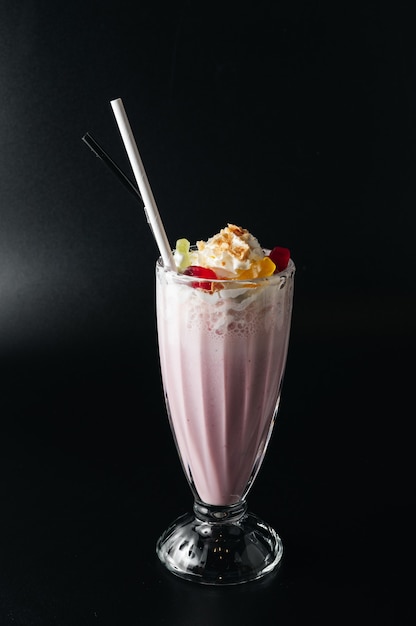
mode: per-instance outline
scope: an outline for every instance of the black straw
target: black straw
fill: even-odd
[[[126,188],[132,194],[143,202],[142,197],[138,189],[134,184],[122,171],[104,150],[88,132],[82,137],[82,139],[94,153],[98,157],[102,160],[113,173],[117,176],[119,180]]]

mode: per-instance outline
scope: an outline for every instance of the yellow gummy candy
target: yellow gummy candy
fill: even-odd
[[[270,257],[266,256],[260,261],[261,266],[259,271],[258,278],[267,277],[273,275],[276,269],[276,265],[275,264]]]
[[[275,271],[276,266],[272,260],[267,255],[264,258],[260,260],[253,263],[250,269],[244,271],[239,274],[238,279],[241,280],[247,280],[267,277],[273,275]]]

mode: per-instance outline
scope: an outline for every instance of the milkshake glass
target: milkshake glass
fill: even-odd
[[[295,266],[291,259],[286,269],[269,277],[249,280],[197,279],[167,269],[160,258],[156,265],[156,305],[160,364],[168,417],[184,472],[194,496],[193,512],[179,518],[162,534],[157,543],[157,555],[169,571],[185,579],[212,585],[236,584],[260,578],[275,569],[281,559],[283,548],[278,534],[267,524],[247,510],[246,498],[263,460],[278,410],[288,347],[292,307]]]

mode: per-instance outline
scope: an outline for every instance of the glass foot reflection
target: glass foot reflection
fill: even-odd
[[[237,584],[258,579],[273,571],[280,562],[283,554],[283,547],[279,536],[270,526],[248,511],[246,503],[242,502],[228,507],[215,507],[195,502],[194,507],[194,514],[186,514],[177,519],[163,534],[157,543],[157,553],[162,563],[173,573],[182,578],[204,584],[218,585]]]

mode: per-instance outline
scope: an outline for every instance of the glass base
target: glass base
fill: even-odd
[[[243,502],[227,507],[210,506],[195,502],[194,507],[194,514],[187,514],[180,517],[162,534],[157,543],[156,549],[159,559],[170,572],[184,579],[208,585],[233,585],[258,579],[273,571],[282,559],[283,546],[279,536],[272,528],[247,510],[247,504]]]

